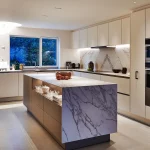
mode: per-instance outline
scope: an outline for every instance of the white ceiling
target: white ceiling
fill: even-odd
[[[72,30],[80,28],[89,25],[117,17],[130,13],[133,8],[150,3],[150,0],[0,0],[0,21],[11,21],[20,23],[25,27],[40,28],[61,29],[68,30]],[[60,7],[63,9],[59,10],[56,10],[55,7]],[[134,4],[134,2],[135,1],[138,3]]]

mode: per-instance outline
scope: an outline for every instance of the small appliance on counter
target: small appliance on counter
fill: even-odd
[[[72,67],[72,63],[70,62],[66,62],[66,69],[71,69]]]
[[[94,71],[94,64],[91,60],[88,65],[88,71]]]
[[[124,67],[122,69],[122,74],[127,74],[127,69],[128,68]]]
[[[76,63],[72,63],[72,69],[80,69],[80,64],[78,63],[74,64]]]

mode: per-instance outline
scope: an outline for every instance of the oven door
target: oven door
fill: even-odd
[[[146,83],[145,92],[145,102],[146,106],[150,106],[150,70],[146,70],[146,80],[145,85]]]

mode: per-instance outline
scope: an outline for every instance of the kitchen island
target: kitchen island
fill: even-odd
[[[110,141],[110,134],[117,132],[117,84],[109,83],[101,81],[78,77],[73,76],[70,80],[56,80],[55,73],[49,74],[28,74],[24,75],[24,104],[28,110],[55,139],[61,146],[68,150],[74,149],[78,148]],[[59,94],[62,95],[62,100],[61,104],[56,102],[49,98],[44,94],[37,93],[34,86],[41,86],[43,85],[49,86],[51,90],[59,91]]]

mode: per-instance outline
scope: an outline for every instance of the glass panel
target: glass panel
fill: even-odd
[[[43,38],[42,41],[42,66],[56,66],[57,64],[57,39],[53,39]]]
[[[11,66],[17,62],[25,64],[25,66],[35,66],[35,62],[38,67],[39,65],[39,38],[35,38],[21,37],[16,37],[12,36],[11,38],[10,36],[10,64]]]

